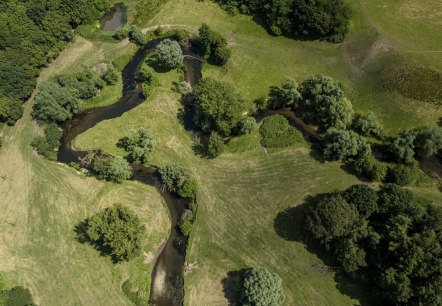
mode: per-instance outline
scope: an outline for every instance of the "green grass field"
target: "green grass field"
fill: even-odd
[[[274,223],[278,214],[288,208],[302,204],[307,196],[342,188],[358,182],[356,178],[345,173],[338,163],[321,163],[314,158],[309,143],[283,149],[264,150],[260,145],[257,133],[234,141],[222,156],[212,161],[199,157],[194,151],[195,137],[185,130],[178,118],[181,108],[178,95],[170,90],[172,82],[179,79],[176,71],[161,75],[161,85],[146,102],[119,118],[103,122],[75,139],[76,148],[97,148],[116,155],[125,155],[114,144],[130,130],[142,127],[151,130],[158,144],[151,161],[154,165],[177,163],[189,168],[199,180],[199,214],[189,245],[186,261],[195,268],[185,279],[185,305],[227,305],[230,291],[225,289],[228,273],[252,266],[264,266],[281,276],[286,296],[286,305],[354,305],[371,303],[364,288],[315,267],[325,265],[323,261],[302,242],[285,240],[277,234]],[[272,37],[248,16],[230,16],[210,1],[184,0],[170,0],[146,27],[158,25],[183,25],[199,27],[203,21],[227,37],[233,53],[231,61],[222,69],[205,64],[202,74],[232,83],[244,97],[250,101],[267,93],[269,86],[281,83],[286,75],[301,81],[312,74],[326,74],[342,82],[357,111],[374,111],[392,134],[404,127],[412,127],[426,123],[435,124],[442,115],[442,110],[431,104],[406,99],[397,94],[385,92],[379,82],[379,71],[401,59],[442,70],[442,56],[435,51],[442,50],[441,35],[438,30],[440,5],[430,0],[392,0],[388,5],[379,0],[351,2],[353,17],[350,36],[343,44],[333,45],[320,42],[301,42],[281,37]],[[58,164],[45,161],[33,153],[28,144],[36,129],[27,113],[15,128],[4,130],[6,145],[0,152],[0,190],[7,197],[0,207],[6,212],[1,228],[0,257],[5,259],[0,267],[7,277],[14,276],[13,282],[29,287],[38,302],[45,305],[74,304],[89,305],[99,303],[111,305],[130,304],[119,288],[127,277],[146,280],[150,266],[142,263],[142,259],[126,265],[112,266],[108,259],[99,257],[96,251],[75,241],[72,227],[99,207],[124,202],[136,210],[151,231],[146,248],[149,253],[168,233],[167,212],[159,194],[150,187],[130,182],[120,186],[96,181]],[[133,45],[123,42],[116,44],[90,41],[80,38],[42,75],[43,79],[56,73],[71,72],[108,61],[125,62],[134,51]],[[410,188],[418,195],[442,204],[442,194],[435,186]],[[106,89],[92,105],[104,105],[117,101],[120,84]],[[419,19],[410,13],[417,6],[429,18]]]

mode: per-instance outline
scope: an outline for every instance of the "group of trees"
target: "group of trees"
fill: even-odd
[[[225,65],[231,57],[231,52],[227,45],[227,40],[220,34],[210,29],[210,27],[206,24],[202,24],[199,30],[198,42],[201,47],[203,56],[206,59],[211,63],[221,66]]]
[[[424,305],[438,305],[442,303],[442,210],[413,196],[411,192],[396,185],[386,184],[376,191],[365,185],[354,185],[344,191],[319,195],[311,206],[307,208],[305,220],[307,229],[328,251],[343,269],[352,276],[369,282],[370,286],[379,298],[391,304]]]
[[[125,150],[128,154],[125,158],[130,162],[138,164],[147,164],[154,149],[155,149],[156,143],[152,136],[151,132],[145,129],[140,129],[136,131],[131,131],[128,135],[122,138],[118,141],[117,145]]]
[[[128,208],[120,204],[116,204],[93,215],[78,227],[84,227],[79,234],[81,239],[85,240],[96,246],[103,254],[111,256],[114,262],[128,261],[141,253],[145,228],[136,214]]]
[[[350,16],[350,11],[348,5],[342,0],[270,0],[266,1],[248,0],[215,0],[231,13],[257,14],[264,17],[268,27],[273,34],[278,35],[294,36],[301,39],[309,39],[313,40],[320,39],[335,43],[343,41],[347,35]]]
[[[38,95],[36,96],[32,114],[35,119],[45,122],[62,122],[71,118],[73,114],[77,113],[80,109],[80,100],[87,100],[96,96],[105,85],[106,83],[111,84],[117,81],[114,79],[119,77],[112,66],[110,66],[105,74],[101,77],[93,71],[87,69],[75,74],[66,74],[57,76],[54,81],[48,81],[40,86]]]
[[[74,36],[72,30],[81,24],[94,22],[106,10],[110,7],[114,0],[99,0],[91,2],[87,0],[59,0],[31,1],[9,0],[0,4],[0,77],[2,81],[0,85],[0,121],[12,124],[22,116],[22,104],[31,94],[36,83],[36,79],[41,69],[54,59]]]

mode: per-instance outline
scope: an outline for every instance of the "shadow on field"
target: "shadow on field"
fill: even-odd
[[[343,273],[333,258],[326,250],[324,246],[319,243],[305,228],[305,213],[311,206],[315,204],[317,200],[321,195],[307,196],[301,205],[288,208],[281,212],[279,212],[274,220],[274,227],[276,234],[288,241],[298,242],[303,243],[308,251],[317,255],[324,264],[314,265],[311,267],[315,272],[323,274],[328,274],[333,277],[340,292],[354,299],[357,299],[362,306],[373,305],[368,291],[362,282],[356,280],[350,276]]]
[[[226,277],[221,281],[225,298],[228,300],[229,305],[233,306],[240,305],[240,299],[242,282],[244,274],[248,269],[242,269],[240,270],[232,271],[228,272]]]

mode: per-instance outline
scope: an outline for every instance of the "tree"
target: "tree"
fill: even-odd
[[[360,216],[367,218],[372,214],[378,211],[378,203],[379,197],[376,191],[369,187],[365,185],[353,185],[343,192],[342,195],[347,201],[350,205],[351,204],[355,206]]]
[[[41,85],[39,94],[35,97],[35,104],[33,108],[33,113],[34,118],[47,122],[62,122],[71,118],[73,114],[77,113],[79,109],[79,101],[74,97],[72,95],[67,88],[61,86],[57,83],[51,82],[47,82]]]
[[[388,170],[387,176],[388,182],[397,184],[403,186],[414,184],[418,179],[420,170],[418,165],[414,162],[405,165],[403,164],[398,164],[390,166]]]
[[[368,179],[366,180],[378,182],[383,182],[387,174],[388,168],[388,164],[379,161],[371,155],[363,156],[354,160],[350,163],[350,167],[354,174],[361,178]]]
[[[247,270],[245,273],[241,293],[241,304],[245,306],[280,306],[284,301],[284,295],[281,280],[278,275],[270,273],[266,268],[260,267]]]
[[[192,176],[190,172],[186,169],[178,165],[172,164],[163,166],[158,169],[160,176],[161,182],[166,185],[169,191],[183,198],[195,198],[197,189],[197,182]]]
[[[127,159],[132,162],[139,164],[145,164],[149,161],[151,153],[152,153],[156,146],[156,143],[150,131],[143,129],[138,130],[129,132],[129,134],[118,141],[118,146],[124,148],[126,152],[129,152]]]
[[[99,158],[94,161],[94,165],[93,169],[97,174],[98,178],[104,180],[113,181],[117,183],[121,183],[125,180],[130,179],[133,171],[128,162],[124,159],[120,157],[114,157],[112,158]]]
[[[429,157],[438,153],[442,148],[442,129],[438,127],[433,127],[429,125],[426,125],[415,129],[416,137],[414,143],[416,149],[418,154],[424,157]]]
[[[294,127],[290,125],[288,121],[284,116],[280,115],[273,115],[264,119],[260,127],[259,131],[261,135],[261,143],[264,147],[269,148],[281,148],[291,146],[301,142],[303,138],[301,132]]]
[[[316,239],[319,239],[323,242],[328,242],[334,239],[347,236],[354,229],[359,218],[358,212],[355,206],[349,204],[343,196],[339,193],[324,194],[318,199],[317,203],[308,210],[306,216],[306,226]]]
[[[361,136],[352,131],[340,130],[335,129],[331,129],[327,131],[326,136],[324,140],[323,153],[325,159],[330,160],[340,160],[345,159],[351,157],[365,157],[371,155],[371,148],[364,137]]]
[[[368,112],[366,115],[356,114],[353,119],[352,125],[352,129],[362,136],[367,137],[374,137],[378,138],[382,136],[384,132],[382,125],[378,121],[375,114],[372,112]]]
[[[251,117],[247,117],[246,119],[242,120],[239,124],[239,133],[244,135],[245,134],[250,134],[256,130],[257,128],[257,123],[255,118]]]
[[[239,96],[231,85],[216,80],[211,78],[203,78],[194,88],[194,111],[195,109],[194,121],[201,130],[207,133],[215,131],[223,135],[229,135],[234,128],[236,128],[242,118],[244,110],[246,109],[245,101]]]
[[[184,57],[180,46],[177,42],[169,39],[165,39],[157,46],[156,51],[156,58],[160,66],[164,68],[169,70],[174,69],[182,65],[183,65],[183,61]]]
[[[281,87],[272,86],[270,90],[269,97],[270,95],[269,104],[272,109],[279,109],[279,108],[295,106],[298,101],[301,97],[301,95],[298,90],[298,85],[296,81],[287,77],[285,81]]]
[[[103,75],[103,79],[106,83],[108,85],[114,85],[117,83],[119,76],[118,72],[112,64],[111,64],[107,66],[107,70],[105,74]]]
[[[115,262],[128,261],[141,253],[145,228],[141,221],[135,213],[121,204],[117,204],[112,207],[107,208],[100,212],[95,214],[86,220],[87,226],[87,235],[91,242],[95,244],[106,254],[111,256]]]
[[[231,56],[231,51],[227,47],[227,40],[222,36],[218,33],[210,29],[210,28],[207,24],[203,23],[199,30],[199,35],[198,40],[202,50],[203,56],[211,62],[217,65],[222,66],[227,63]]]
[[[353,110],[351,102],[345,97],[340,85],[331,78],[323,75],[315,75],[304,81],[299,87],[302,98],[297,108],[302,112],[305,112],[308,120],[317,125],[323,130],[331,128],[341,129],[346,130],[350,125],[353,118]]]
[[[223,138],[217,133],[216,132],[212,132],[209,138],[207,145],[207,153],[209,157],[214,158],[218,157],[220,155],[224,152],[225,146]]]
[[[416,138],[416,134],[410,130],[405,130],[401,132],[399,137],[395,139],[391,146],[391,151],[398,161],[411,162],[414,158],[415,153],[414,148],[414,142]]]

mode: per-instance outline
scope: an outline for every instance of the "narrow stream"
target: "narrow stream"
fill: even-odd
[[[152,274],[152,282],[150,303],[158,306],[183,305],[183,284],[184,264],[187,242],[187,237],[183,236],[177,229],[177,224],[187,204],[186,200],[175,197],[163,188],[158,179],[157,168],[139,165],[132,165],[134,172],[133,179],[155,187],[165,199],[172,218],[171,233],[156,262]],[[62,124],[63,135],[57,161],[67,164],[78,161],[87,155],[88,151],[76,151],[71,142],[79,135],[103,121],[119,117],[144,102],[141,83],[136,79],[143,62],[148,54],[154,51],[160,40],[152,40],[137,52],[125,68],[123,72],[123,96],[115,104],[90,110],[77,114],[70,120]],[[185,77],[186,81],[193,85],[201,79],[201,71],[202,63],[197,54],[193,53],[192,49],[188,47],[183,47],[183,54],[188,55],[184,60],[187,70]]]

